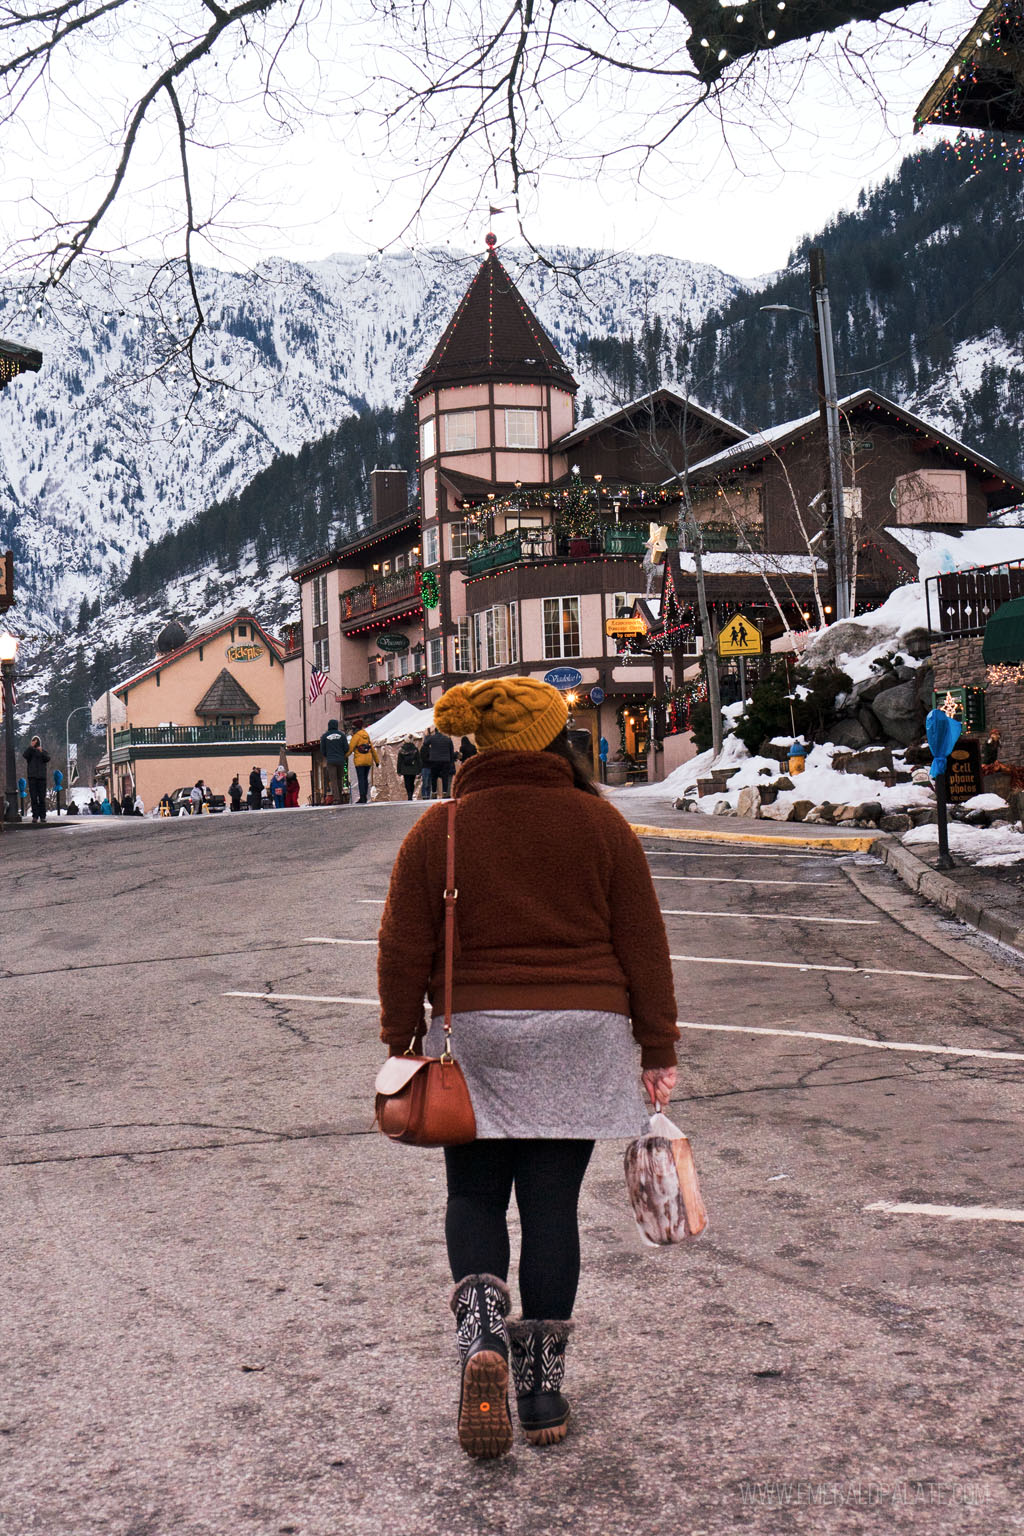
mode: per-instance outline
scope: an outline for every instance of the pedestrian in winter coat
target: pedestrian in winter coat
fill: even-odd
[[[230,808],[231,812],[240,812],[243,794],[239,776],[235,775],[232,780],[229,790],[229,794]]]
[[[289,808],[298,808],[300,799],[300,782],[297,774],[293,771],[288,771],[286,778],[285,806]]]
[[[190,812],[193,816],[201,814],[203,806],[204,797],[204,785],[202,780],[198,780],[190,792],[189,798],[190,802]]]
[[[349,754],[349,740],[340,727],[337,718],[328,721],[328,730],[320,737],[320,748],[324,766],[324,779],[325,791],[336,805],[348,802],[347,762]]]
[[[100,814],[110,816],[113,814],[111,802],[105,793],[99,807]]]
[[[248,803],[251,810],[262,810],[263,790],[263,780],[259,768],[254,766],[249,775],[249,784]]]
[[[399,748],[396,765],[398,774],[403,779],[407,795],[407,800],[411,801],[414,796],[417,778],[421,772],[420,750],[412,736],[408,736]]]
[[[276,809],[285,809],[286,785],[286,770],[283,765],[279,764],[271,779],[269,787],[269,795],[272,807]]]
[[[40,736],[33,736],[23,755],[26,762],[26,774],[33,824],[43,824],[46,819],[47,766],[50,759],[49,754],[42,749]]]
[[[466,762],[477,753],[477,749],[469,737],[463,736],[460,743],[459,758],[462,763]]]
[[[427,754],[428,762],[431,770],[433,798],[438,798],[438,788],[440,785],[442,797],[447,798],[449,794],[452,776],[454,772],[456,755],[452,738],[436,728],[428,737]]]
[[[420,745],[421,783],[421,798],[425,801],[432,799],[433,779],[429,758],[429,741],[433,731],[428,728]]]
[[[372,767],[379,765],[379,757],[366,729],[358,726],[351,739],[349,747],[349,754],[352,758],[356,771],[358,786],[358,803],[363,804],[367,803]]]
[[[133,816],[135,815],[135,797],[133,792],[126,791],[122,799],[121,806],[122,814]]]
[[[454,686],[434,707],[439,732],[473,734],[479,752],[455,778],[454,852],[458,934],[453,985],[453,1050],[469,1084],[478,1139],[444,1150],[448,1193],[445,1227],[462,1373],[457,1435],[465,1452],[481,1458],[505,1454],[513,1439],[506,1398],[510,1354],[520,1426],[533,1444],[548,1445],[564,1438],[570,1409],[561,1389],[580,1264],[577,1200],[595,1140],[633,1137],[642,1121],[641,1079],[653,1103],[666,1103],[676,1082],[676,1013],[671,964],[663,921],[643,850],[624,818],[597,790],[568,743],[566,702],[557,690],[534,679],[509,677]],[[378,967],[382,1038],[394,1056],[414,1042],[435,1056],[442,1049],[444,1006],[444,901],[448,808],[424,813],[404,841],[394,867],[379,936]],[[506,1213],[513,1186],[520,1214],[522,1320],[506,1322],[511,1307]],[[433,1005],[429,1032],[424,1017],[424,993]],[[571,898],[565,886],[571,858]]]

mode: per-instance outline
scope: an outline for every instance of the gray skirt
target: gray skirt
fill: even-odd
[[[452,1016],[452,1052],[462,1068],[472,1098],[479,1139],[532,1138],[617,1139],[638,1136],[646,1123],[640,1079],[640,1051],[625,1015],[584,1010],[537,1011],[479,1010]],[[443,1017],[434,1017],[425,1040],[426,1055],[439,1055],[443,1045]]]

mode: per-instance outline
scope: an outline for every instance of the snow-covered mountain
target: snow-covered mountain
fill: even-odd
[[[198,281],[208,325],[195,346],[198,368],[218,381],[193,398],[183,366],[157,367],[172,351],[187,309],[180,286],[159,269],[104,263],[79,271],[74,286],[32,325],[26,325],[25,298],[14,289],[0,297],[0,332],[42,349],[43,371],[19,378],[0,394],[0,548],[15,548],[22,599],[18,618],[52,622],[76,611],[83,595],[92,598],[137,552],[202,509],[239,491],[276,457],[321,437],[363,406],[399,406],[469,283],[480,257],[439,250],[372,259],[341,255],[311,265],[273,261],[248,274],[201,270]],[[581,338],[636,333],[654,315],[698,327],[710,310],[723,307],[744,285],[714,268],[673,258],[559,249],[545,253],[557,272],[516,251],[501,253],[508,269],[571,364]],[[598,407],[605,402],[599,379],[580,377]],[[580,272],[578,281],[558,277],[557,268]]]

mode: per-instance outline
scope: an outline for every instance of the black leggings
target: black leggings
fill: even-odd
[[[468,1274],[491,1273],[507,1281],[510,1253],[506,1214],[514,1184],[522,1232],[519,1283],[524,1318],[562,1320],[571,1316],[580,1274],[580,1252],[577,1210],[580,1187],[593,1150],[592,1140],[494,1139],[445,1149],[448,1195],[445,1229],[452,1278],[457,1282]]]

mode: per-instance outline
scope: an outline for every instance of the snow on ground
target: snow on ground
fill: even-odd
[[[887,812],[908,807],[929,807],[935,804],[932,789],[912,784],[900,784],[889,787],[864,775],[841,772],[831,767],[833,753],[849,750],[827,743],[814,747],[807,758],[804,772],[794,778],[794,790],[779,793],[777,804],[788,805],[798,800],[808,800],[814,803],[853,804],[876,802]]]
[[[962,809],[966,811],[976,810],[981,811],[1005,810],[1008,802],[1001,795],[983,792],[970,798],[962,803]]]
[[[980,867],[995,867],[1024,862],[1024,834],[1007,825],[984,828],[951,822],[948,829],[950,851]],[[935,845],[938,840],[938,828],[934,824],[912,829],[903,835],[902,842],[908,845]]]
[[[880,607],[851,619],[841,621],[821,631],[802,648],[801,663],[807,666],[820,666],[832,661],[856,683],[865,681],[875,675],[874,661],[895,653],[900,654],[905,664],[916,668],[921,662],[905,653],[906,636],[912,631],[927,628],[927,615],[924,586],[918,582],[898,587]]]

